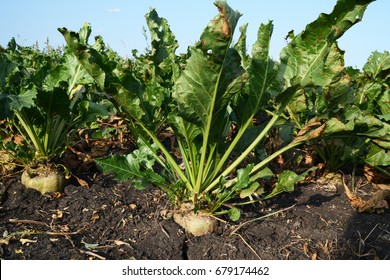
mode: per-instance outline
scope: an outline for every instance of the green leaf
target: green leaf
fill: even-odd
[[[240,126],[244,125],[247,121],[252,119],[255,114],[268,102],[269,96],[267,98],[266,91],[273,81],[273,80],[276,73],[274,63],[269,56],[269,51],[270,41],[273,29],[272,21],[267,24],[262,24],[258,31],[258,37],[252,48],[252,56],[247,70],[248,80],[245,85],[245,87],[237,97],[233,105],[234,111]]]
[[[188,121],[195,123],[203,128],[207,126],[208,119],[212,117],[212,104],[215,85],[218,79],[218,69],[214,69],[213,65],[208,65],[209,61],[202,51],[197,49],[192,49],[190,59],[188,60],[186,69],[182,74],[175,85],[173,96],[177,101],[179,106],[178,107],[182,117]]]
[[[238,208],[234,207],[228,210],[228,215],[230,219],[230,220],[235,221],[239,220],[239,219],[241,215],[240,210]]]
[[[254,164],[249,164],[246,168],[242,168],[237,171],[237,178],[238,180],[234,187],[237,189],[242,189],[247,188],[250,183],[251,183],[250,176],[250,172],[252,171]]]
[[[16,70],[16,66],[14,62],[9,59],[5,56],[1,55],[0,58],[0,89],[4,88],[7,84],[7,81],[10,74]]]
[[[164,177],[161,176],[153,170],[155,163],[159,161],[156,149],[140,139],[138,140],[139,148],[128,155],[117,155],[95,160],[98,167],[103,170],[104,173],[112,173],[120,181],[125,181],[131,179],[137,188],[147,187],[147,184],[154,184],[158,186],[165,186],[167,183]]]
[[[91,101],[85,100],[78,103],[78,108],[81,114],[80,119],[79,121],[83,123],[88,123],[95,122],[97,118],[105,117],[109,116],[109,113],[106,108],[102,105]]]
[[[31,85],[27,89],[23,89],[19,95],[0,93],[0,119],[3,119],[9,116],[12,111],[18,112],[25,108],[30,108],[35,106],[35,100],[37,97],[37,90],[35,86]]]
[[[151,51],[153,55],[154,64],[159,67],[160,70],[162,70],[162,74],[166,74],[172,71],[172,70],[178,74],[178,67],[175,62],[176,57],[175,52],[179,45],[174,36],[166,19],[159,17],[155,9],[151,9],[149,13],[145,15],[146,20],[149,30],[151,38],[151,43],[152,49]]]
[[[257,182],[253,182],[249,187],[242,190],[241,191],[239,195],[240,198],[243,199],[248,197],[255,193],[259,187],[259,183]]]
[[[232,59],[228,56],[234,55],[235,52],[229,51],[234,29],[241,14],[232,10],[225,2],[215,2],[221,14],[211,21],[204,31],[199,42],[195,47],[190,49],[190,57],[184,70],[176,82],[174,89],[173,96],[178,104],[178,108],[180,113],[183,118],[200,126],[208,136],[213,116],[216,110],[223,112],[228,103],[226,99],[226,92],[227,84],[230,84],[227,80],[231,82],[232,78],[226,80],[221,74],[224,73],[230,77],[235,77],[234,73],[223,72],[223,68],[227,60]],[[219,84],[224,81],[223,87]]]
[[[345,118],[344,122],[335,118],[333,118],[326,122],[326,127],[322,135],[327,136],[334,135],[345,136],[366,137],[371,139],[381,147],[386,149],[390,149],[390,125],[384,122],[372,115],[360,111],[357,107],[353,107],[345,112]]]
[[[304,179],[305,178],[304,176],[300,176],[294,172],[289,170],[286,170],[281,173],[277,175],[278,181],[275,186],[275,187],[272,192],[273,196],[277,193],[284,192],[290,192],[294,190],[294,187],[296,183]]]
[[[312,139],[324,137],[357,137],[368,138],[375,142],[378,145],[385,149],[390,149],[390,125],[376,116],[361,110],[358,106],[348,106],[337,118],[333,117],[322,122],[323,123],[314,121],[312,124],[309,123],[303,128],[294,141],[306,141]]]
[[[63,62],[57,65],[49,74],[44,80],[45,86],[48,91],[60,86],[61,82],[66,82],[69,86],[68,93],[77,85],[89,85],[94,84],[95,80],[93,78],[89,73],[81,64],[73,52],[67,47],[64,54],[62,58]]]
[[[369,57],[367,62],[363,67],[364,72],[366,73],[373,78],[376,79],[376,78],[385,79],[390,75],[390,54],[387,50],[382,53],[378,52],[379,51],[374,51]]]
[[[89,24],[85,23],[78,33],[70,31],[65,28],[59,28],[60,33],[64,36],[68,46],[72,49],[78,59],[85,69],[93,78],[97,83],[100,89],[104,89],[105,80],[106,76],[105,72],[102,68],[104,64],[103,59],[99,52],[93,48],[89,48],[87,44],[89,37],[91,33],[91,28]]]
[[[280,173],[277,175],[278,181],[275,185],[271,193],[267,195],[265,199],[267,199],[279,194],[283,192],[290,192],[294,191],[295,185],[299,182],[305,179],[309,172],[313,170],[317,169],[317,167],[312,167],[303,173],[299,175],[294,172],[290,170],[285,170]]]
[[[175,134],[176,132],[178,136],[180,136],[184,137],[187,141],[187,143],[193,143],[195,142],[197,137],[201,135],[202,133],[201,129],[197,126],[191,123],[183,121],[183,119],[179,116],[178,116],[176,111],[174,111],[168,116],[168,120],[170,124],[173,124],[175,130]]]
[[[359,106],[362,110],[365,110],[370,113],[375,113],[376,109],[377,100],[378,100],[382,93],[382,83],[375,81],[371,80],[358,87],[356,91],[357,99]]]
[[[378,102],[378,104],[380,109],[381,115],[382,113],[384,117],[385,116],[387,115],[387,122],[389,122],[390,110],[390,90],[386,90],[381,96]]]
[[[373,0],[354,1],[346,0],[339,0],[331,14],[321,14],[318,19],[306,26],[305,30],[294,38],[280,53],[281,61],[280,73],[287,80],[288,86],[299,84],[303,86],[310,85],[325,85],[330,83],[335,75],[343,69],[342,61],[339,59],[338,48],[333,45],[348,29],[361,20],[365,10],[369,3],[373,2]],[[331,59],[332,63],[326,63],[327,59]]]
[[[243,24],[239,29],[240,32],[240,36],[237,42],[234,47],[237,51],[241,58],[241,64],[243,69],[247,69],[247,66],[248,68],[250,58],[248,54],[247,53],[247,46],[246,41],[247,37],[246,33],[248,25],[247,23],[245,24]]]
[[[333,82],[329,85],[322,87],[321,91],[318,94],[318,91],[315,92],[316,96],[314,97],[318,100],[315,101],[317,110],[314,107],[313,111],[319,111],[319,113],[330,117],[337,115],[341,111],[356,102],[356,93],[352,85],[350,75],[342,75],[342,77],[338,78],[336,82]]]
[[[370,150],[367,156],[366,157],[366,162],[372,166],[389,166],[390,164],[390,154],[383,149],[379,147],[376,145],[372,145]]]
[[[125,78],[127,79],[122,83],[126,86],[118,85],[117,88],[117,95],[114,96],[114,98],[119,105],[124,109],[127,114],[137,120],[141,120],[145,113],[142,109],[141,102],[140,98],[138,97],[142,92],[142,85],[138,82],[136,78],[130,75]]]
[[[274,174],[270,168],[266,167],[256,173],[251,176],[251,180],[253,181],[259,179],[266,179],[268,180],[275,176],[274,175]]]
[[[116,155],[102,159],[97,159],[95,160],[98,167],[105,173],[109,173],[114,175],[117,180],[121,181],[125,181],[130,179],[135,180],[139,189],[142,181],[145,188],[150,183],[158,185],[161,184],[166,184],[165,179],[150,169],[145,169],[145,167],[151,163],[143,162],[143,160],[138,158],[141,154],[138,152],[125,156],[120,156]]]

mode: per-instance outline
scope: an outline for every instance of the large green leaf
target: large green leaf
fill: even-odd
[[[375,115],[368,114],[360,110],[356,105],[346,108],[340,118],[333,117],[322,122],[323,123],[314,121],[303,128],[294,141],[304,141],[324,137],[331,137],[335,138],[340,137],[361,137],[368,138],[375,142],[379,146],[385,149],[390,149],[390,125],[374,116]]]
[[[161,75],[168,74],[172,71],[177,72],[174,74],[178,75],[178,66],[175,62],[176,58],[175,52],[178,47],[178,44],[174,36],[166,19],[159,17],[155,9],[151,9],[149,13],[145,15],[146,20],[149,30],[151,38],[152,56],[153,61],[156,67],[158,67],[161,71]]]
[[[376,145],[372,145],[370,150],[366,157],[366,162],[371,165],[374,166],[389,166],[390,164],[390,154],[383,149]]]
[[[49,74],[45,79],[45,88],[49,91],[55,88],[60,86],[60,83],[65,82],[69,85],[68,94],[70,94],[71,90],[77,85],[89,85],[94,84],[95,80],[93,78],[89,73],[81,64],[73,52],[72,53],[68,46],[62,58],[63,62],[57,65]],[[72,100],[72,95],[68,98]]]
[[[325,85],[331,82],[335,74],[343,69],[341,62],[337,57],[339,56],[333,45],[348,29],[361,20],[365,10],[369,3],[373,2],[373,0],[339,0],[331,14],[321,14],[318,19],[306,26],[305,30],[294,38],[281,52],[281,73],[287,81],[287,86],[298,84],[303,86],[310,85]],[[326,64],[329,55],[332,62],[335,62]]]
[[[380,111],[381,114],[386,116],[387,114],[387,122],[389,122],[390,121],[389,116],[390,118],[390,91],[389,89],[384,91],[378,102],[379,107]]]
[[[31,108],[36,104],[34,103],[38,93],[36,87],[30,84],[30,87],[26,89],[22,89],[19,95],[0,93],[0,119],[5,119],[3,118],[9,117],[12,111],[20,112],[23,108]]]
[[[162,187],[167,184],[165,178],[161,176],[152,169],[158,159],[156,153],[157,150],[144,142],[139,141],[138,144],[140,148],[125,156],[117,155],[101,159],[96,159],[96,163],[104,172],[113,174],[119,181],[133,180],[133,186],[139,189],[147,187],[148,184],[154,184]]]
[[[86,23],[80,30],[79,33],[67,30],[66,28],[60,28],[58,29],[65,39],[68,45],[76,55],[76,56],[85,69],[94,79],[97,83],[100,89],[104,89],[105,80],[106,76],[105,71],[102,69],[104,64],[102,60],[102,57],[97,50],[88,47],[88,40],[90,35],[92,31],[90,25]]]
[[[190,57],[184,70],[176,82],[174,89],[173,96],[178,104],[178,108],[182,117],[191,122],[198,124],[204,131],[208,135],[215,111],[219,109],[223,113],[228,103],[226,97],[227,92],[226,90],[235,75],[230,71],[224,71],[224,65],[229,65],[228,61],[233,60],[236,53],[229,50],[233,35],[234,30],[241,14],[231,9],[226,3],[221,1],[215,3],[221,13],[212,20],[203,32],[198,44],[190,50]],[[238,66],[236,69],[231,71],[240,71]],[[227,74],[231,78],[226,78]],[[225,116],[221,112],[220,116]]]
[[[386,115],[390,113],[389,93],[390,61],[390,54],[387,52],[382,53],[375,51],[371,55],[363,68],[365,74],[356,75],[357,84],[356,86],[357,96],[359,103],[359,107],[372,114]]]
[[[86,123],[90,123],[95,122],[97,118],[105,117],[109,116],[109,112],[107,111],[106,107],[101,104],[96,103],[88,100],[83,100],[78,103],[78,109],[80,114],[80,118],[79,122]]]
[[[254,115],[259,111],[260,107],[265,105],[269,98],[266,98],[266,92],[273,80],[275,73],[276,73],[274,63],[269,56],[269,51],[270,41],[273,29],[273,25],[270,21],[268,24],[262,24],[258,31],[258,37],[252,48],[252,56],[246,73],[248,79],[243,90],[241,92],[236,99],[233,105],[234,111],[239,124],[242,125],[253,118]]]

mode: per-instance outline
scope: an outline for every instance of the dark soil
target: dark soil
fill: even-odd
[[[309,183],[298,186],[294,192],[282,194],[264,203],[247,206],[238,222],[220,222],[217,232],[203,237],[188,236],[172,219],[165,219],[161,213],[169,206],[168,200],[160,190],[153,188],[140,191],[115,181],[109,176],[103,176],[91,171],[90,186],[81,186],[75,182],[65,187],[65,193],[59,196],[55,194],[41,195],[34,190],[23,187],[20,182],[20,174],[0,179],[0,259],[179,259],[353,259],[390,259],[390,213],[389,208],[380,214],[357,213],[351,206],[345,195],[343,185],[332,188],[314,183]],[[361,192],[371,184],[364,184],[363,176],[358,183],[361,187]],[[278,213],[255,221],[251,220],[282,210]]]

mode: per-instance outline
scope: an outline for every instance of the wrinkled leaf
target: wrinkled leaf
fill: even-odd
[[[104,89],[105,79],[106,75],[104,71],[101,67],[102,63],[102,59],[98,52],[95,49],[87,47],[88,40],[91,33],[91,28],[89,24],[85,23],[83,27],[81,28],[79,33],[74,32],[70,31],[65,28],[59,28],[60,33],[64,36],[68,46],[72,49],[78,59],[85,69],[94,79],[97,83],[100,89]]]
[[[154,62],[157,67],[161,70],[163,75],[169,73],[173,70],[177,75],[179,70],[177,65],[175,62],[176,57],[175,52],[179,45],[174,36],[166,19],[159,17],[155,9],[151,9],[149,13],[145,15],[146,20],[149,30],[151,38],[151,43]]]
[[[381,53],[377,51],[374,51],[370,56],[367,62],[363,67],[363,70],[369,75],[375,79],[378,78],[382,79],[386,79],[390,74],[390,53],[387,51]]]
[[[134,186],[139,189],[147,187],[149,183],[163,186],[167,184],[165,178],[161,176],[153,170],[153,168],[157,160],[158,163],[158,157],[155,150],[144,142],[139,141],[138,144],[140,148],[127,155],[116,155],[101,159],[97,159],[95,160],[98,167],[105,173],[112,173],[120,181],[133,180]]]
[[[86,123],[88,123],[95,122],[97,118],[106,117],[110,114],[109,113],[106,108],[106,107],[100,104],[86,100],[85,100],[78,103],[78,107],[81,114],[80,119],[81,117],[81,122]]]
[[[268,100],[266,93],[267,89],[271,84],[276,73],[274,63],[269,56],[269,51],[270,41],[273,29],[272,21],[267,24],[262,24],[258,31],[258,36],[256,41],[252,48],[252,56],[247,70],[248,80],[246,83],[245,87],[234,103],[234,110],[240,125],[242,125],[250,119],[260,110],[261,106],[264,106]]]
[[[62,58],[63,59],[63,63],[57,65],[49,74],[45,79],[45,86],[47,91],[53,90],[54,88],[59,87],[61,82],[65,82],[69,85],[68,93],[77,85],[83,85],[94,84],[94,79],[88,72],[80,63],[75,55],[71,51],[69,48],[66,48],[65,52]]]
[[[341,62],[338,49],[334,44],[348,29],[361,20],[365,10],[369,3],[374,2],[371,0],[360,1],[358,2],[347,0],[339,0],[331,14],[321,14],[318,19],[306,26],[305,30],[294,38],[281,52],[281,65],[280,72],[287,81],[288,86],[299,84],[303,86],[310,85],[325,85],[330,83],[335,75],[343,69],[342,60]],[[325,63],[328,58],[332,63]]]
[[[223,112],[228,104],[228,99],[226,99],[226,90],[229,83],[222,74],[234,77],[234,72],[223,72],[225,63],[235,54],[229,49],[235,27],[241,14],[232,10],[225,2],[215,2],[221,13],[213,20],[212,20],[203,33],[198,44],[194,47],[190,49],[191,54],[185,69],[181,74],[175,84],[173,95],[177,102],[179,111],[182,117],[188,121],[201,126],[203,130],[208,130],[216,110]],[[235,71],[240,71],[237,67]],[[226,81],[221,84],[220,81]],[[220,116],[225,117],[221,113]]]

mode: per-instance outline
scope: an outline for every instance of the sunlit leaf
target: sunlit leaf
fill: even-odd
[[[307,25],[304,31],[296,36],[281,52],[281,64],[280,73],[287,81],[291,85],[301,84],[302,86],[311,85],[324,85],[329,84],[332,80],[334,75],[340,72],[344,68],[340,59],[339,51],[334,44],[348,29],[361,20],[365,10],[369,3],[374,2],[371,0],[359,1],[359,2],[347,0],[339,0],[333,10],[330,14],[321,14],[318,19]],[[329,59],[333,63],[325,63]]]
[[[228,214],[229,218],[233,221],[237,221],[240,218],[241,214],[239,209],[235,207],[228,209]]]

